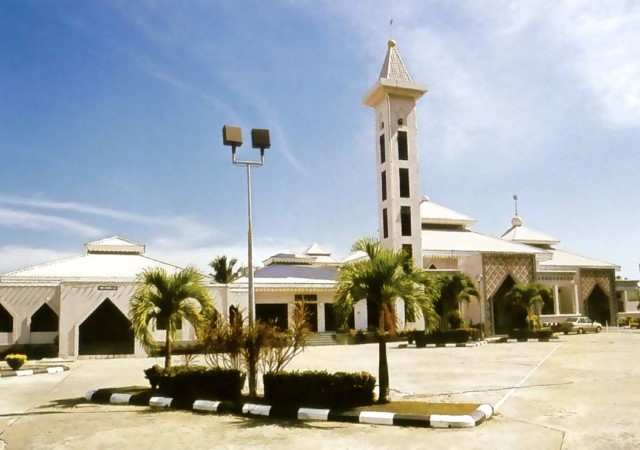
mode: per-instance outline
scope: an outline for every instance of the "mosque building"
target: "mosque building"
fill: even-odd
[[[383,246],[409,252],[416,266],[432,273],[464,273],[476,282],[480,295],[478,301],[463,306],[465,322],[482,327],[487,335],[506,333],[507,329],[505,295],[513,285],[536,281],[550,287],[553,293],[553,301],[540,307],[543,322],[558,322],[572,316],[586,315],[604,324],[616,324],[618,313],[637,316],[637,281],[616,281],[617,265],[574,254],[557,248],[559,240],[525,227],[523,219],[516,214],[509,229],[498,238],[472,231],[475,219],[432,201],[422,193],[420,186],[418,133],[416,103],[427,92],[427,87],[413,82],[394,41],[390,40],[379,78],[363,98],[363,103],[373,109],[379,239]],[[59,355],[73,357],[96,354],[145,354],[133,336],[127,316],[131,297],[137,285],[136,276],[146,268],[161,267],[171,273],[181,268],[146,256],[144,245],[115,236],[86,244],[85,254],[0,275],[0,349],[17,344],[57,344]],[[336,332],[333,303],[339,266],[364,257],[357,253],[339,261],[318,243],[301,253],[280,253],[269,258],[255,272],[256,319],[275,321],[280,327],[287,328],[297,302],[304,301],[310,310],[312,330],[320,335]],[[209,283],[217,310],[226,315],[231,306],[248,307],[248,279],[243,277],[227,285]],[[360,300],[349,322],[349,328],[364,330],[378,317],[365,300]],[[178,341],[189,342],[195,339],[195,331],[186,322],[179,332]],[[398,314],[401,328],[408,324],[399,301]],[[161,328],[153,332],[160,342],[165,335]],[[420,321],[409,325],[420,327]]]

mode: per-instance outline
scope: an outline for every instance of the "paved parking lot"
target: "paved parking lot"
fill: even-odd
[[[640,438],[637,415],[640,398],[640,361],[638,357],[640,332],[611,333],[560,337],[558,341],[547,343],[493,344],[475,348],[450,348],[424,349],[388,347],[393,399],[490,403],[498,408],[494,418],[477,428],[451,430],[410,428],[354,424],[260,420],[231,416],[203,415],[178,411],[157,411],[141,407],[89,404],[76,400],[91,389],[146,384],[142,370],[161,360],[146,359],[79,360],[69,364],[71,371],[57,374],[0,379],[0,449],[51,448],[282,448],[483,448],[513,449],[637,448]],[[377,347],[373,345],[310,348],[293,362],[290,369],[365,370],[377,374]]]

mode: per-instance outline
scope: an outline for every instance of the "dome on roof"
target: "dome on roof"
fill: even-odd
[[[523,225],[523,220],[517,215],[512,218],[511,223],[513,227],[519,227]]]

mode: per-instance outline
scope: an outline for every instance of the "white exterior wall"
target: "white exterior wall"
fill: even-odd
[[[61,288],[60,333],[60,356],[78,356],[79,344],[79,333],[80,325],[107,299],[111,300],[124,316],[128,316],[129,304],[136,286],[134,282],[122,283],[107,282],[103,283],[62,283]],[[147,355],[136,340],[135,345],[135,354],[139,356]],[[99,286],[117,287],[117,290],[100,290]]]
[[[476,324],[485,322],[485,309],[486,296],[484,290],[482,256],[481,254],[477,254],[459,259],[459,267],[461,271],[469,276],[474,282],[480,294],[480,298],[476,301],[468,303],[463,302],[462,307],[462,312],[465,319],[465,325]]]
[[[43,286],[5,285],[0,287],[0,302],[13,318],[13,331],[10,333],[0,333],[0,346],[8,346],[16,344],[30,344],[49,343],[53,342],[58,333],[30,333],[30,325],[31,317],[44,303],[48,303],[49,305],[56,314],[60,315],[60,291],[58,287],[53,285]]]
[[[354,306],[354,320],[355,330],[367,330],[368,319],[367,316],[367,303],[364,299],[357,302]]]
[[[375,123],[377,188],[379,223],[379,236],[381,244],[388,248],[401,249],[403,244],[411,244],[414,257],[414,262],[417,267],[422,267],[422,261],[420,205],[421,200],[420,179],[417,132],[417,122],[414,99],[410,97],[388,96],[375,106]],[[409,206],[411,210],[411,236],[402,236],[401,231],[400,211],[402,206]],[[410,198],[400,198],[399,168],[408,169]],[[408,160],[400,160],[398,156],[398,131],[407,132]],[[382,201],[382,172],[386,172],[387,194],[386,200]],[[383,237],[383,209],[387,209],[388,238]],[[385,162],[381,163],[380,136],[384,136],[385,148]],[[399,125],[398,120],[402,120],[403,125]]]
[[[432,265],[436,267],[435,271],[436,270],[458,270],[458,258],[434,258],[430,257],[428,258],[423,258],[423,267],[428,270]]]

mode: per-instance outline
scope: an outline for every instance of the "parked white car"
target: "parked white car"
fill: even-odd
[[[593,321],[587,317],[574,317],[566,320],[566,322],[560,324],[560,330],[565,334],[572,332],[576,332],[579,334],[583,334],[587,332],[591,332],[600,333],[602,329],[602,325],[598,321]]]

